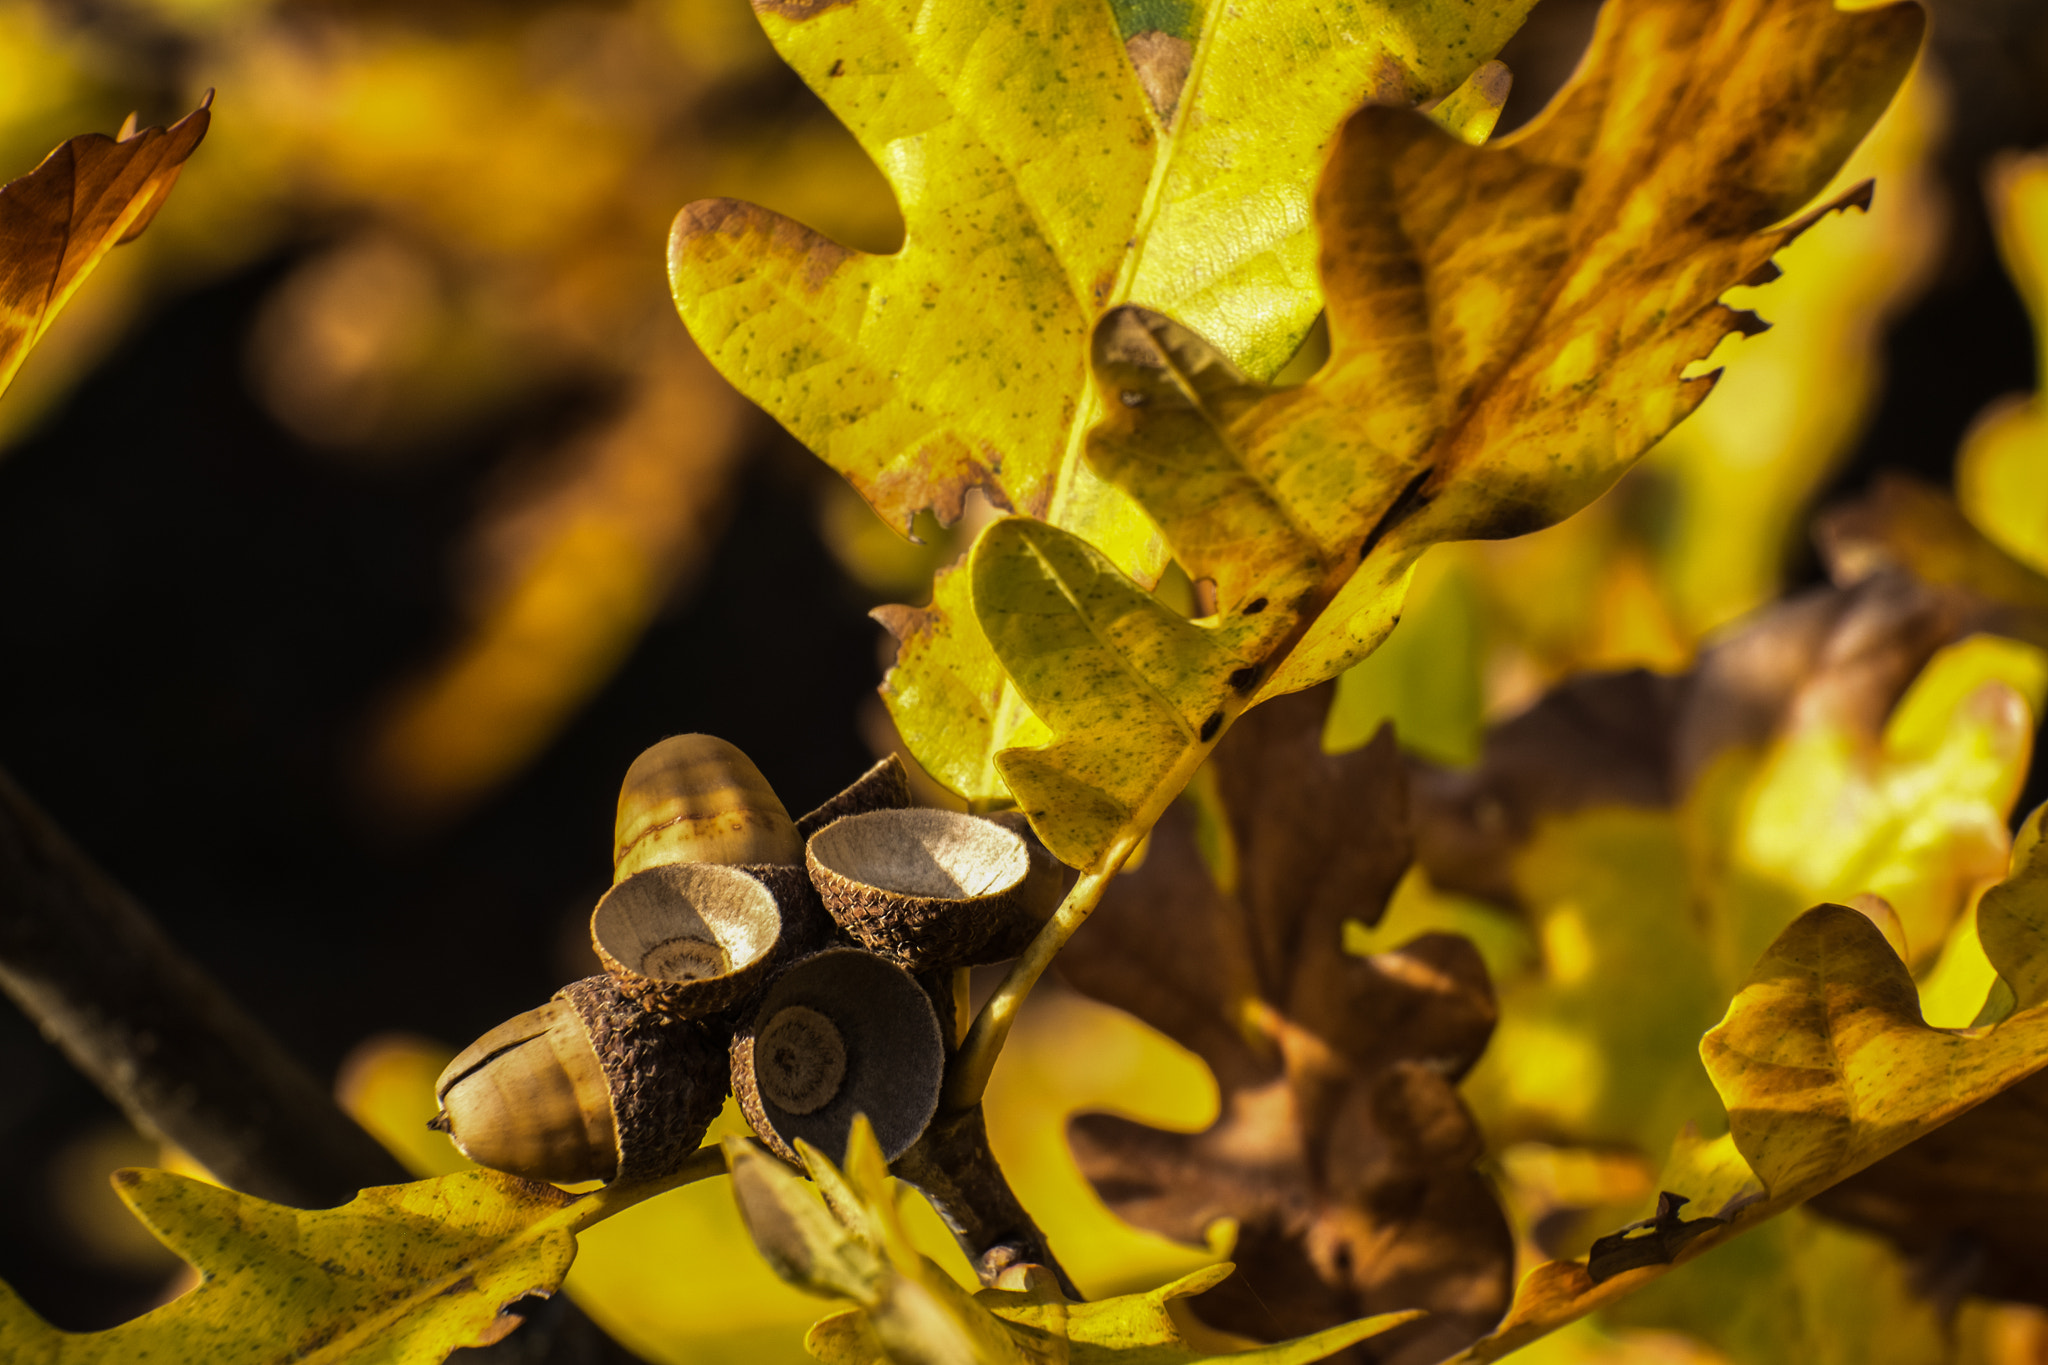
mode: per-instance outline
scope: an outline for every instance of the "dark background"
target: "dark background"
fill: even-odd
[[[642,746],[679,729],[718,732],[753,755],[795,813],[823,799],[870,761],[856,717],[878,671],[874,600],[847,581],[818,539],[816,505],[828,472],[763,418],[755,423],[737,508],[709,568],[539,759],[455,824],[407,836],[358,805],[347,775],[366,711],[389,684],[432,654],[455,628],[445,561],[484,481],[553,424],[573,423],[596,395],[569,390],[533,394],[452,437],[441,459],[386,472],[340,466],[299,445],[248,392],[242,355],[256,310],[307,242],[163,306],[0,465],[0,762],[293,1052],[325,1076],[367,1035],[401,1029],[458,1044],[559,986],[562,927],[608,884],[612,807],[620,774]],[[1886,337],[1884,396],[1830,496],[1857,491],[1880,469],[1903,469],[1945,485],[1959,438],[1988,401],[2033,386],[2032,331],[1995,255],[1981,201],[1982,168],[1996,150],[2048,144],[2048,5],[2034,0],[1937,0],[1934,45],[1955,99],[1941,167],[1955,213],[1944,271]],[[44,1174],[70,1141],[118,1117],[14,1009],[0,1013],[0,1276],[57,1326],[85,1330],[133,1316],[161,1291],[158,1275],[123,1276],[65,1238]],[[1524,120],[1568,72],[1596,7],[1585,0],[1546,0],[1506,57],[1518,79],[1508,121]],[[792,77],[755,93],[763,101],[809,101]],[[2048,796],[2039,762],[2021,811]]]

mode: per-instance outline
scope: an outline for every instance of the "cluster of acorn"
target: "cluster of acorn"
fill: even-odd
[[[614,883],[592,913],[591,938],[605,970],[483,1035],[450,1063],[435,1085],[442,1111],[430,1122],[480,1165],[556,1182],[660,1178],[695,1151],[730,1091],[764,1145],[794,1163],[798,1138],[841,1157],[856,1113],[871,1121],[890,1161],[909,1149],[933,1120],[954,1035],[952,969],[1015,957],[1057,907],[1068,875],[1014,816],[981,817],[912,806],[905,770],[892,756],[816,811],[794,822],[753,762],[726,741],[694,733],[662,741],[634,761],[621,788],[614,848]]]

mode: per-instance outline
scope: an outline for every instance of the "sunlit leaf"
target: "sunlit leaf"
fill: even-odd
[[[808,1144],[801,1149],[824,1204],[788,1168],[736,1137],[727,1144],[748,1229],[777,1273],[807,1291],[852,1299],[858,1306],[818,1322],[805,1343],[827,1365],[1015,1365],[1056,1360],[1080,1365],[1195,1365],[1214,1360],[1242,1361],[1247,1365],[1305,1365],[1414,1319],[1415,1313],[1393,1313],[1350,1323],[1297,1340],[1218,1355],[1191,1348],[1166,1306],[1171,1300],[1209,1290],[1232,1273],[1228,1265],[1212,1267],[1152,1291],[1085,1303],[1068,1301],[1041,1267],[1017,1266],[1004,1273],[1003,1287],[969,1293],[915,1248],[904,1227],[879,1146],[865,1117],[856,1119],[843,1170]]]
[[[1035,812],[1088,787],[1096,793],[1086,824],[1038,826],[1049,847],[1080,866],[1100,864],[1126,831],[1145,827],[1163,803],[1131,793],[1184,783],[1204,743],[1249,703],[1332,677],[1374,649],[1393,624],[1404,579],[1423,548],[1443,540],[1513,536],[1557,521],[1590,501],[1712,389],[1712,379],[1682,377],[1727,334],[1759,325],[1715,301],[1731,286],[1770,277],[1772,254],[1830,210],[1860,201],[1860,191],[1778,227],[1829,180],[1890,98],[1917,49],[1923,18],[1914,5],[1844,14],[1822,0],[1776,0],[1705,8],[1664,0],[1625,0],[1604,9],[1593,47],[1573,83],[1534,124],[1498,144],[1473,148],[1411,111],[1366,107],[1338,135],[1316,199],[1332,358],[1302,389],[1270,392],[1187,327],[1140,308],[1114,310],[1096,330],[1096,364],[1107,416],[1088,442],[1091,462],[1144,507],[1191,578],[1215,584],[1212,673],[1179,686],[1215,706],[1216,728],[1187,727],[1177,751],[1158,743],[1176,719],[1147,690],[1125,683],[1116,727],[1073,730],[1046,715],[1027,660],[990,629],[991,645],[1059,740],[1038,753],[1020,804]],[[1093,787],[1104,771],[1120,775],[1115,789]]]
[[[88,274],[116,246],[138,237],[165,201],[183,165],[204,136],[209,123],[210,95],[200,108],[169,128],[134,129],[132,119],[116,139],[89,133],[62,144],[29,174],[0,186],[0,391],[4,391],[31,349]]]
[[[1082,437],[1102,409],[1088,372],[1088,331],[1102,309],[1134,300],[1204,325],[1253,373],[1271,375],[1294,353],[1320,308],[1309,192],[1332,129],[1363,98],[1407,104],[1456,92],[1439,112],[1467,137],[1483,137],[1507,92],[1502,68],[1480,66],[1518,26],[1529,0],[1474,8],[1442,0],[1177,6],[1171,22],[1058,0],[1036,0],[1016,11],[886,0],[798,6],[764,2],[756,7],[776,47],[849,125],[892,182],[906,222],[905,246],[892,256],[855,253],[784,217],[729,199],[686,207],[671,239],[670,278],[682,316],[713,362],[905,530],[927,505],[950,523],[976,487],[998,505],[1070,528],[1142,580],[1156,578],[1164,559],[1148,518],[1081,461]],[[949,715],[905,703],[941,691],[984,694],[969,633],[954,627],[952,649],[907,649],[886,696],[912,753],[971,800],[1007,797],[987,761],[1029,714],[1011,695],[989,710],[988,746],[973,756]]]
[[[1975,524],[2004,550],[2042,574],[2048,574],[2048,409],[2048,349],[2037,338],[2048,337],[2048,154],[2009,156],[1994,166],[1989,185],[2003,259],[2033,321],[2036,334],[2037,393],[2029,397],[2011,397],[1998,402],[1981,417],[1957,456],[1956,488],[1959,501]]]
[[[202,1360],[227,1365],[262,1362],[439,1362],[457,1347],[489,1344],[518,1326],[520,1317],[500,1311],[522,1297],[554,1293],[575,1254],[575,1231],[594,1214],[594,1204],[545,1185],[482,1169],[369,1191],[337,1209],[299,1211],[163,1171],[127,1170],[116,1174],[116,1190],[155,1235],[201,1272],[199,1287],[133,1321],[96,1333],[68,1333],[49,1327],[0,1285],[0,1357],[19,1365],[124,1365],[141,1359]]]

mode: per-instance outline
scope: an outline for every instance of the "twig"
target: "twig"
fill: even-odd
[[[1061,948],[1086,920],[1128,856],[1135,841],[1116,851],[1105,870],[1081,876],[1058,909],[1017,960],[976,1017],[949,1068],[941,1103],[941,1114],[965,1112],[979,1106],[995,1064],[1025,998]]]
[[[994,1285],[1003,1271],[1015,1264],[1039,1264],[1051,1271],[1067,1298],[1079,1300],[1080,1294],[1054,1256],[1044,1236],[1013,1193],[989,1146],[982,1108],[977,1105],[965,1111],[940,1114],[917,1142],[892,1165],[893,1174],[922,1190],[951,1231],[984,1285]]]

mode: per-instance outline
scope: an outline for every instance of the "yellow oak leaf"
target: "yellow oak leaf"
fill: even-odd
[[[1829,211],[1863,201],[1869,186],[1787,222],[1831,178],[1904,80],[1924,27],[1917,5],[1841,13],[1827,0],[1750,0],[1706,7],[1677,0],[1618,0],[1604,9],[1588,56],[1571,84],[1534,123],[1496,144],[1474,147],[1412,111],[1369,106],[1351,117],[1335,140],[1316,199],[1332,356],[1302,388],[1274,391],[1245,374],[1222,349],[1153,310],[1114,309],[1094,332],[1105,417],[1087,442],[1091,465],[1145,509],[1190,577],[1213,584],[1217,615],[1206,625],[1208,674],[1178,681],[1174,706],[1127,678],[1118,704],[1095,697],[1089,709],[1116,722],[1080,731],[1049,714],[1060,679],[1028,656],[1062,638],[1043,618],[1029,630],[1003,623],[1005,577],[1040,577],[1048,540],[993,528],[974,552],[974,595],[984,631],[1028,704],[1056,733],[1055,745],[997,760],[1047,846],[1074,865],[1099,869],[1150,825],[1236,714],[1257,701],[1331,678],[1372,651],[1391,628],[1413,561],[1434,542],[1514,536],[1556,522],[1591,501],[1713,388],[1713,376],[1683,377],[1727,335],[1762,325],[1716,301],[1729,288],[1770,278],[1773,253]]]
[[[2048,849],[2041,843],[2042,811],[2028,820],[2007,880],[1986,894],[1979,913],[1985,950],[2001,977],[1977,1026],[1953,1029],[1927,1026],[1912,977],[1879,926],[1867,914],[1838,905],[1819,905],[1799,917],[1773,943],[1699,1051],[1728,1112],[1730,1131],[1716,1140],[1682,1134],[1658,1184],[1716,1220],[1661,1264],[1643,1264],[1596,1281],[1583,1260],[1540,1263],[1523,1278],[1509,1312],[1495,1331],[1456,1358],[1456,1365],[1493,1361],[1648,1284],[1675,1267],[1842,1182],[2035,1075],[2048,1063]]]
[[[977,487],[996,505],[1068,526],[1142,581],[1156,580],[1165,558],[1148,518],[1082,461],[1083,436],[1102,411],[1088,371],[1089,331],[1102,309],[1130,301],[1170,309],[1206,328],[1253,374],[1272,375],[1296,351],[1320,308],[1309,194],[1332,129],[1362,98],[1406,104],[1447,96],[1438,114],[1463,136],[1484,137],[1506,96],[1505,69],[1486,61],[1519,24],[1531,0],[1475,7],[1449,0],[1293,0],[1256,6],[1187,3],[1170,20],[1148,8],[1036,0],[1012,9],[892,0],[816,4],[761,0],[755,8],[778,51],[843,119],[892,184],[905,220],[905,245],[889,256],[854,252],[791,220],[738,200],[701,201],[682,210],[670,242],[670,283],[689,330],[722,373],[847,478],[888,522],[906,530],[925,506],[950,524]],[[909,746],[926,768],[973,801],[1008,799],[989,759],[1030,715],[1002,683],[986,715],[923,710],[908,699],[981,693],[968,626],[907,635],[885,697]]]
[[[184,163],[205,135],[210,119],[210,93],[199,108],[169,128],[134,129],[133,117],[116,138],[90,133],[62,143],[31,173],[0,187],[0,393],[5,391],[26,356],[82,282],[111,249],[140,235],[166,199]]]
[[[494,1171],[474,1169],[403,1185],[370,1188],[337,1209],[297,1210],[165,1171],[131,1169],[114,1173],[115,1190],[156,1237],[200,1272],[198,1287],[132,1321],[99,1332],[71,1333],[48,1326],[4,1284],[0,1284],[0,1357],[14,1365],[123,1365],[145,1359],[208,1361],[212,1365],[331,1362],[432,1365],[460,1347],[492,1344],[520,1325],[521,1316],[503,1310],[521,1298],[555,1293],[574,1258],[579,1230],[659,1191],[724,1168],[715,1148],[672,1176],[638,1185],[616,1185],[582,1196]]]

